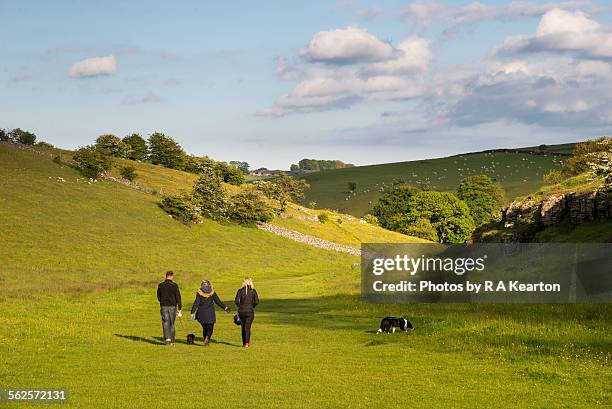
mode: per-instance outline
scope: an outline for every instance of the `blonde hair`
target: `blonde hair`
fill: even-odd
[[[254,286],[253,281],[251,277],[245,277],[243,281],[243,285],[242,285],[248,293],[248,289],[249,285],[252,289]]]

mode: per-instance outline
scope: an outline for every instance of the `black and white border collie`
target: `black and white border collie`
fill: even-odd
[[[410,321],[402,317],[397,318],[395,317],[386,317],[381,320],[380,326],[377,333],[395,333],[396,327],[403,331],[408,332],[409,329],[413,329],[413,326]]]

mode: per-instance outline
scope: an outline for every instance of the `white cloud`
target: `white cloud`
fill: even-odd
[[[395,54],[396,57],[383,62],[375,63],[366,66],[365,71],[370,73],[383,74],[397,74],[406,73],[414,71],[424,71],[427,67],[432,57],[429,47],[430,45],[429,41],[423,38],[417,37],[411,37],[398,44]]]
[[[323,31],[316,33],[306,48],[300,50],[299,54],[307,60],[314,62],[322,62],[336,64],[351,64],[386,60],[392,56],[394,51],[390,44],[379,39],[365,30],[357,27],[347,27],[349,28]]]
[[[560,52],[574,52],[588,58],[612,58],[612,30],[600,24],[581,11],[570,11],[559,9],[553,9],[542,17],[534,34],[510,37],[495,51],[499,55],[506,55],[526,53],[547,52],[551,53]]]
[[[581,0],[539,3],[523,0],[516,0],[504,7],[499,7],[481,3],[477,1],[454,9],[448,9],[441,17],[450,23],[445,32],[446,36],[451,36],[461,29],[467,27],[472,27],[484,22],[495,21],[511,21],[542,16],[548,12],[555,9],[562,9],[570,11],[595,11],[599,8],[590,0]]]
[[[299,52],[305,63],[297,66],[284,57],[276,58],[276,75],[284,81],[299,81],[292,91],[279,97],[271,107],[261,110],[257,114],[263,116],[281,116],[294,113],[319,111],[344,108],[363,100],[397,100],[414,98],[423,94],[426,88],[423,76],[432,57],[427,40],[416,36],[407,38],[394,47],[362,29],[350,27],[350,28],[316,33],[307,47]]]
[[[76,78],[102,76],[113,75],[117,70],[117,65],[115,57],[112,55],[109,56],[90,58],[74,63],[70,69],[69,74],[71,77]]]
[[[411,21],[418,26],[425,27],[429,26],[433,20],[443,14],[445,8],[435,0],[420,0],[412,3],[400,14],[400,17]]]

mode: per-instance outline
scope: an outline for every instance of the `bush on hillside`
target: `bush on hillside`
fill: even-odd
[[[612,191],[612,147],[608,151],[595,153],[591,155],[591,161],[592,163],[590,171],[594,176],[602,180],[604,189]]]
[[[134,181],[137,175],[136,172],[136,168],[132,166],[123,166],[120,171],[120,175],[125,179],[129,181]]]
[[[173,139],[159,132],[155,132],[149,137],[148,142],[149,154],[151,162],[155,165],[160,165],[172,169],[177,169],[182,170],[184,169],[187,156],[180,145]]]
[[[36,136],[34,133],[20,129],[21,128],[16,128],[11,131],[9,137],[13,142],[28,145],[34,145],[36,142]]]
[[[207,168],[201,173],[200,177],[195,183],[193,191],[193,196],[200,207],[204,217],[217,220],[226,219],[229,205],[227,197],[222,185],[222,181],[218,173],[213,169]]]
[[[114,135],[110,134],[100,135],[96,140],[95,145],[96,149],[105,153],[110,156],[122,158],[126,156],[127,147],[120,138]]]
[[[564,163],[563,172],[566,175],[572,176],[587,172],[590,170],[592,162],[592,154],[600,152],[604,152],[612,149],[612,138],[608,137],[603,137],[596,140],[592,140],[577,144],[574,149],[572,156]]]
[[[420,218],[413,222],[407,223],[400,228],[398,232],[411,236],[416,237],[435,242],[439,241],[438,233],[437,233],[436,229],[432,224],[429,219],[424,218]]]
[[[237,223],[251,225],[260,222],[269,222],[274,216],[274,214],[270,207],[267,199],[261,192],[253,188],[248,188],[242,190],[238,193],[230,198],[229,214],[229,218]]]
[[[328,220],[329,222],[329,215],[326,213],[320,213],[317,217],[318,221],[323,224],[325,224]]]
[[[163,198],[160,204],[161,208],[173,217],[185,223],[202,223],[202,214],[200,204],[190,195],[176,195],[174,196],[168,196]]]
[[[546,173],[543,177],[543,179],[546,184],[555,184],[560,183],[563,179],[563,173],[561,170],[553,169]]]
[[[377,217],[371,214],[366,214],[363,218],[363,220],[367,223],[372,225],[379,226],[380,224]]]
[[[83,147],[77,150],[73,156],[73,158],[78,164],[81,172],[85,177],[96,179],[104,172],[110,169],[112,165],[112,157],[109,156],[106,151],[102,151],[91,145],[89,146]]]
[[[1,129],[0,127],[0,142],[11,142],[10,133],[4,129]]]
[[[126,148],[126,158],[133,160],[142,161],[146,159],[148,154],[146,142],[139,134],[135,133],[124,137],[122,141]]]
[[[254,186],[270,199],[278,202],[280,208],[278,209],[281,213],[284,211],[288,202],[292,200],[298,200],[304,198],[304,192],[309,186],[305,180],[292,177],[282,172],[278,177],[270,181],[259,181],[254,183]]]
[[[462,180],[458,188],[457,196],[466,203],[469,208],[473,219],[477,227],[481,226],[500,217],[500,209],[505,199],[505,194],[503,188],[492,180],[489,176],[482,175],[470,176]]]
[[[238,186],[242,185],[245,181],[245,177],[243,172],[239,169],[224,162],[215,162],[214,165],[219,173],[222,180],[226,183],[233,185]]]
[[[43,141],[40,141],[35,144],[36,147],[46,149],[51,149],[55,147],[51,144]]]

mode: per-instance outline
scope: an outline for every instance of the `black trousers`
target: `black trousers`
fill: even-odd
[[[254,318],[254,312],[240,312],[239,315],[241,322],[241,326],[242,338],[243,344],[249,342],[250,342],[251,332],[251,326],[253,322]]]
[[[206,324],[205,323],[201,323],[203,330],[203,336],[204,338],[208,337],[210,339],[212,336],[214,328],[214,323],[210,323]]]

